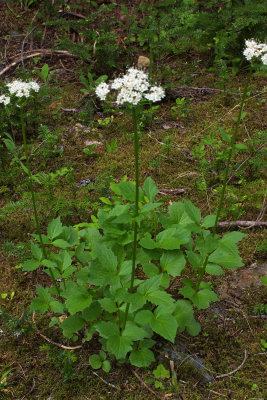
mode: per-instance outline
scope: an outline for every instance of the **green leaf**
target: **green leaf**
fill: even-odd
[[[90,321],[91,322],[97,320],[100,316],[102,312],[101,306],[100,305],[97,301],[93,301],[89,307],[83,310],[82,315],[82,316],[86,321]]]
[[[223,269],[218,265],[216,264],[208,263],[206,267],[206,271],[208,274],[215,275],[223,275],[225,274]]]
[[[104,360],[102,364],[102,370],[107,373],[110,372],[111,368],[111,365],[109,360]]]
[[[52,240],[59,236],[62,232],[63,231],[63,227],[61,222],[60,217],[57,218],[51,221],[48,225],[47,229],[47,233],[48,237]]]
[[[101,321],[97,323],[96,322],[95,327],[96,329],[103,338],[107,339],[110,337],[111,337],[115,336],[119,334],[119,330],[117,325],[116,324],[112,322]]]
[[[64,305],[61,303],[55,300],[49,303],[50,307],[53,312],[63,314],[64,312]]]
[[[225,234],[222,238],[220,242],[222,243],[229,242],[237,243],[243,239],[243,238],[247,236],[248,235],[241,232],[233,231],[235,232],[232,232]]]
[[[199,225],[200,224],[201,216],[200,210],[190,201],[188,200],[184,200],[185,210],[186,212],[189,216],[195,223]]]
[[[159,364],[155,370],[153,370],[153,376],[154,374],[155,378],[159,379],[163,379],[167,378],[166,379],[170,378],[170,372],[166,369],[165,368],[162,364]]]
[[[83,310],[88,307],[89,307],[92,301],[92,297],[89,293],[88,289],[84,287],[80,287],[73,282],[67,282],[66,285],[66,289],[62,294],[62,296],[66,298],[66,306],[71,315]]]
[[[36,293],[37,291],[38,298],[32,300],[31,307],[30,306],[31,311],[37,311],[41,313],[43,313],[47,311],[49,307],[50,302],[54,300],[51,296],[49,292],[49,288],[45,288],[38,286],[36,288]]]
[[[227,268],[234,269],[243,266],[243,264],[242,260],[238,254],[238,250],[236,246],[233,242],[224,242],[220,241],[218,249],[217,249],[209,256],[208,261],[208,262],[216,264],[219,264]]]
[[[198,254],[192,251],[188,251],[186,252],[187,258],[189,262],[193,267],[196,270],[200,269],[202,265],[202,257]]]
[[[191,299],[195,306],[199,309],[203,309],[208,308],[211,302],[215,302],[220,300],[219,299],[215,292],[209,289],[204,289],[199,291],[191,298]]]
[[[102,362],[100,356],[98,354],[94,354],[89,357],[89,362],[93,369],[100,369],[102,365]]]
[[[155,317],[154,316],[153,313],[149,310],[144,310],[140,311],[136,314],[135,319],[134,319],[136,323],[142,326],[150,325],[149,324],[151,319]]]
[[[126,324],[125,328],[122,333],[122,336],[127,336],[133,341],[143,340],[144,338],[148,336],[147,331],[142,328],[138,326],[132,321],[128,321]]]
[[[263,285],[267,287],[267,276],[261,276],[260,279],[263,284]]]
[[[168,313],[167,313],[163,315],[162,313],[158,314],[157,313],[157,309],[154,316],[149,321],[151,329],[155,332],[173,343],[175,339],[178,325],[176,320],[172,315],[168,315]]]
[[[34,259],[30,259],[23,262],[22,267],[23,271],[33,271],[39,268],[40,264],[40,262]]]
[[[177,300],[176,304],[176,308],[174,312],[174,316],[178,324],[178,328],[179,332],[183,332],[186,328],[187,329],[189,333],[193,336],[197,335],[199,332],[201,328],[199,323],[195,321],[194,316],[194,311],[192,306],[191,303],[186,300]]]
[[[39,247],[38,245],[31,241],[31,252],[35,259],[38,259],[36,260],[41,261],[42,259],[42,251]]]
[[[146,299],[152,303],[153,304],[166,307],[168,310],[168,306],[172,305],[174,301],[172,298],[172,296],[168,293],[162,290],[153,290],[146,295]]]
[[[175,250],[180,248],[180,242],[178,238],[176,237],[175,236],[176,230],[177,232],[176,228],[169,228],[159,233],[156,238],[156,245],[159,249],[160,248],[167,250]]]
[[[204,218],[201,226],[205,228],[209,228],[214,226],[216,218],[216,215],[209,215]]]
[[[185,211],[185,206],[183,203],[179,202],[173,202],[171,206],[169,206],[168,210],[172,224],[178,224],[185,225],[189,224],[193,222],[189,217]]]
[[[161,284],[162,278],[162,274],[158,275],[157,275],[152,278],[146,279],[140,284],[137,290],[137,293],[142,293],[140,294],[146,295],[151,292],[157,289],[158,289]]]
[[[237,143],[236,145],[235,143],[235,148],[238,150],[247,150],[248,148],[248,146],[242,143]]]
[[[151,278],[159,274],[159,269],[155,264],[151,263],[146,263],[142,265],[142,268],[145,274],[150,278]]]
[[[111,272],[117,272],[117,258],[114,254],[111,249],[109,249],[106,245],[102,244],[96,244],[94,251],[98,259],[104,268],[110,271]]]
[[[126,182],[122,181],[116,186],[118,186],[120,190],[120,194],[122,195],[124,199],[129,200],[133,202],[135,201],[135,183],[131,182]]]
[[[140,214],[145,214],[150,212],[151,211],[152,211],[157,208],[162,204],[160,203],[149,203],[145,204],[142,208],[141,207]]]
[[[186,261],[184,256],[182,252],[180,251],[167,251],[169,252],[164,252],[160,259],[160,265],[162,266],[163,270],[163,271],[167,271],[168,273],[174,277],[179,276],[184,268],[186,264]]]
[[[227,134],[222,127],[220,127],[218,128],[221,134],[223,140],[228,143],[230,144],[231,142],[231,135]]]
[[[145,237],[141,239],[139,243],[140,243],[141,246],[147,249],[150,249],[151,250],[156,248],[156,244],[155,243],[152,239],[148,237]]]
[[[151,350],[144,348],[137,350],[133,350],[130,355],[129,359],[132,365],[139,367],[148,367],[151,363],[155,361],[155,358],[153,353]]]
[[[62,239],[57,239],[52,242],[53,246],[65,249],[65,248],[72,247],[69,243]]]
[[[123,262],[120,268],[119,272],[119,276],[126,276],[130,274],[131,274],[132,266],[132,262],[131,260],[127,260]]]
[[[115,303],[112,299],[108,298],[102,298],[104,299],[100,299],[99,302],[100,303],[102,308],[106,311],[110,313],[113,313],[117,311],[117,307]]]
[[[158,193],[158,190],[156,185],[154,181],[149,176],[145,181],[143,187],[144,192],[145,194],[148,198],[150,202],[153,202],[155,198]]]
[[[121,359],[125,358],[127,353],[132,350],[132,342],[133,342],[131,338],[127,336],[120,336],[119,334],[115,334],[117,335],[110,336],[107,341],[106,345],[107,349],[110,353],[114,354],[117,359]]]
[[[75,314],[70,316],[65,319],[64,320],[60,326],[62,328],[64,336],[68,338],[71,338],[73,335],[75,333],[82,329],[85,323],[84,319],[79,315],[77,314]]]

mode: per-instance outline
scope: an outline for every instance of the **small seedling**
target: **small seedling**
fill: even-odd
[[[160,363],[154,371],[153,369],[153,375],[154,375],[156,379],[160,379],[162,380],[171,378],[170,377],[170,372],[161,364]],[[162,382],[158,380],[156,380],[155,383],[155,388],[163,389],[164,387]]]
[[[89,362],[93,369],[100,369],[100,367],[103,371],[108,373],[111,369],[111,365],[109,361],[109,360],[106,359],[106,354],[104,351],[100,351],[100,353],[98,354],[94,354],[89,357]]]

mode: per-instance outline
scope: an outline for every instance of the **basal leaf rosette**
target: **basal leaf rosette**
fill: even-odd
[[[129,68],[126,73],[122,76],[117,78],[109,83],[104,82],[98,85],[96,89],[96,94],[102,101],[106,101],[106,96],[112,91],[117,91],[116,104],[121,105],[128,103],[133,105],[137,105],[143,98],[150,101],[155,102],[162,100],[165,96],[165,92],[163,88],[159,86],[150,85],[149,81],[148,74],[143,71],[139,70],[135,68]]]

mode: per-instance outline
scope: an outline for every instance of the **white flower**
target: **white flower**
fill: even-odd
[[[163,88],[161,87],[154,86],[150,88],[150,92],[144,95],[147,100],[154,102],[160,101],[161,99],[165,97],[165,92]]]
[[[120,89],[123,85],[123,78],[116,78],[111,84],[110,86],[112,90],[113,89],[117,90]]]
[[[267,65],[267,51],[261,58],[262,63],[265,65]]]
[[[142,94],[139,92],[132,90],[130,90],[126,88],[122,88],[117,97],[116,103],[119,105],[121,105],[128,102],[129,103],[135,105],[136,105],[140,102],[142,98]]]
[[[0,98],[0,103],[4,103],[2,104],[7,105],[10,103],[10,98],[9,96],[1,95]]]
[[[36,92],[38,92],[40,87],[38,83],[34,81],[26,82],[24,82],[20,80],[15,80],[10,83],[7,84],[10,94],[14,94],[17,97],[21,98],[22,97],[26,97],[26,98],[30,96],[30,91],[33,90]]]
[[[126,74],[114,80],[108,85],[102,86],[103,84],[98,85],[96,89],[96,94],[101,100],[105,100],[107,93],[111,90],[117,90],[118,92],[116,103],[119,105],[123,105],[124,103],[128,103],[136,105],[144,98],[151,101],[155,102],[161,100],[165,95],[164,89],[160,87],[156,86],[150,87],[148,76],[145,72],[134,68],[129,68],[126,73]]]
[[[109,85],[107,85],[107,84],[103,82],[104,83],[102,83],[97,86],[95,91],[97,96],[102,100],[104,101],[105,100],[108,93],[110,92]]]
[[[267,44],[263,43],[258,43],[254,40],[253,39],[251,40],[246,40],[245,43],[246,47],[243,53],[246,59],[249,61],[255,58],[261,57],[261,58],[264,64],[265,57],[264,59],[265,54],[267,51]]]
[[[30,81],[28,84],[31,88],[33,90],[36,92],[38,92],[40,88],[40,86],[37,82],[33,81]]]

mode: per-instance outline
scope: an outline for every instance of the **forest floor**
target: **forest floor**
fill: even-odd
[[[95,341],[86,342],[79,350],[65,351],[63,345],[72,345],[63,340],[57,328],[48,328],[48,317],[43,315],[32,316],[27,310],[35,294],[35,286],[48,281],[43,271],[24,273],[20,264],[29,257],[30,236],[35,230],[30,195],[24,173],[6,152],[2,152],[0,188],[0,278],[0,399],[32,400],[165,399],[196,400],[265,400],[267,391],[266,376],[267,337],[266,332],[266,289],[259,278],[267,274],[266,251],[266,226],[239,228],[247,235],[238,246],[245,266],[236,271],[229,270],[224,276],[212,277],[213,286],[221,301],[196,314],[203,329],[196,338],[184,333],[177,335],[175,344],[171,345],[162,339],[158,339],[155,352],[157,361],[151,368],[138,369],[127,365],[118,366],[114,364],[110,373],[92,370],[88,360],[90,354],[100,346]],[[67,226],[90,220],[100,206],[99,197],[110,195],[109,184],[112,180],[118,181],[126,175],[130,179],[134,179],[134,162],[131,119],[117,107],[104,108],[97,100],[92,112],[91,95],[84,95],[79,77],[79,64],[75,58],[49,55],[44,60],[54,72],[50,82],[50,104],[40,109],[40,120],[29,126],[32,169],[43,183],[35,187],[41,226],[44,232],[49,221],[59,215]],[[163,80],[169,84],[163,103],[154,111],[153,118],[146,111],[140,135],[140,182],[150,175],[159,187],[159,197],[166,209],[170,202],[189,199],[200,208],[203,215],[213,213],[218,203],[225,162],[225,144],[222,140],[219,127],[230,133],[235,123],[247,74],[238,74],[222,88],[220,80],[214,71],[209,70],[207,60],[199,60],[199,55],[189,54],[160,61],[155,67],[155,78],[159,77],[162,65],[168,63],[169,71]],[[266,208],[266,169],[262,160],[266,131],[265,74],[259,73],[252,77],[249,94],[245,106],[246,117],[242,121],[237,143],[246,143],[249,148],[234,155],[221,221],[233,222],[237,220],[263,222]],[[5,67],[20,50],[26,33],[23,21],[19,20],[19,29],[14,27],[18,21],[11,13],[4,29],[20,30],[23,34],[9,43]],[[160,362],[170,371],[170,377],[161,380],[159,389],[153,371]],[[23,75],[23,71],[11,68],[0,78],[8,80]],[[22,153],[22,140],[19,129],[14,129],[16,144]],[[25,61],[25,68],[29,71],[35,67],[32,60]],[[0,12],[6,16],[6,4],[0,1]],[[183,105],[177,106],[175,98],[185,98]],[[131,62],[136,65],[139,53],[133,55]],[[45,127],[42,132],[34,127],[41,123]],[[231,226],[221,231],[233,230]]]

